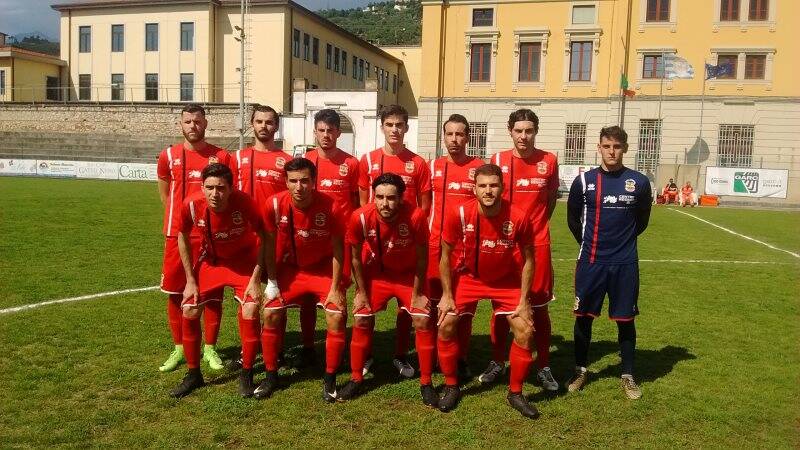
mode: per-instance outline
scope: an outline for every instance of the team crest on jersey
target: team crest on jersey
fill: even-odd
[[[235,211],[231,214],[232,222],[236,225],[240,225],[243,223],[243,219],[242,215],[240,211]]]
[[[505,221],[502,225],[502,231],[504,235],[509,236],[513,233],[514,227],[513,223],[510,221]]]
[[[339,170],[338,172],[340,176],[344,177],[348,175],[349,171],[349,169],[347,165],[346,164],[342,164],[339,166]]]
[[[219,161],[217,157],[215,156],[210,156],[208,159],[208,163],[209,165],[218,163]]]
[[[276,158],[275,164],[278,169],[283,169],[286,161],[285,160],[283,157],[280,157]]]
[[[414,167],[415,169],[414,162],[412,161],[406,161],[404,167],[405,172],[410,174],[414,172]]]
[[[407,237],[409,234],[409,229],[407,224],[403,223],[398,226],[398,232],[401,237]]]
[[[317,213],[315,217],[315,225],[319,227],[324,227],[326,223],[326,217],[325,213]]]
[[[537,163],[537,172],[542,175],[546,174],[548,169],[548,165],[546,161],[541,161]]]
[[[475,179],[476,168],[470,168],[468,171],[468,177],[469,179],[474,181]]]
[[[630,192],[634,192],[636,188],[636,184],[635,180],[631,179],[626,179],[625,182],[625,191]]]

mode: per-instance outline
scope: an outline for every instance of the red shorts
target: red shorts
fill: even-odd
[[[428,246],[428,263],[426,277],[426,289],[430,298],[433,300],[437,300],[441,298],[442,294],[442,287],[440,277],[439,266],[441,255],[441,246]]]
[[[343,313],[336,305],[327,302],[327,297],[330,291],[332,279],[329,267],[325,264],[323,269],[317,268],[309,270],[300,269],[293,265],[281,265],[278,270],[277,282],[280,290],[280,297],[266,302],[263,309],[279,310],[291,307],[299,307],[303,304],[310,301],[316,301],[317,306],[321,307],[328,312]]]
[[[370,277],[366,281],[368,287],[367,294],[369,299],[371,312],[366,310],[355,311],[354,316],[359,317],[368,317],[373,316],[378,312],[385,310],[389,301],[393,297],[397,299],[399,308],[414,316],[428,316],[430,313],[430,304],[423,309],[414,308],[411,303],[414,275],[414,273],[406,276],[390,277]]]
[[[518,275],[511,275],[503,279],[492,282],[490,286],[468,274],[460,274],[455,276],[453,281],[456,312],[459,315],[475,315],[479,299],[491,299],[494,315],[512,314],[519,304],[520,294],[520,279]]]
[[[545,306],[555,299],[553,294],[554,278],[551,255],[551,249],[550,244],[539,245],[534,247],[534,270],[529,299],[533,307],[540,307]]]
[[[212,264],[204,258],[200,260],[196,269],[199,299],[187,299],[182,302],[182,306],[198,306],[211,301],[222,301],[225,286],[231,287],[234,291],[234,297],[241,304],[256,302],[251,296],[245,297],[245,293],[251,278],[256,262],[252,256],[234,260],[226,260],[222,263]]]
[[[184,269],[181,260],[178,245],[178,240],[176,236],[167,236],[165,240],[160,287],[162,292],[169,294],[182,294],[185,287],[186,282]],[[191,238],[192,255],[193,263],[195,264],[199,256],[201,244],[201,239]]]

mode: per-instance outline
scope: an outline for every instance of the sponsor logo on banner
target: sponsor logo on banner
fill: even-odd
[[[76,177],[76,162],[70,161],[42,160],[37,160],[37,174],[42,176],[65,177]]]
[[[114,180],[119,179],[118,169],[119,163],[88,162],[82,161],[80,162],[75,162],[76,172],[76,176],[79,178],[99,179]]]
[[[120,163],[118,169],[118,179],[123,180],[155,181],[158,179],[157,174],[157,166],[154,164],[130,163]]]
[[[709,194],[763,198],[787,198],[788,182],[788,170],[782,169],[729,168],[725,167],[706,167],[705,193]]]
[[[37,167],[36,160],[14,159],[0,159],[0,175],[36,175]]]
[[[736,172],[734,175],[734,183],[733,190],[738,193],[757,194],[759,185],[759,176],[758,172]]]
[[[574,180],[583,173],[587,172],[595,167],[590,165],[558,165],[559,190],[563,192],[568,192]],[[590,184],[587,190],[594,190],[594,186]]]

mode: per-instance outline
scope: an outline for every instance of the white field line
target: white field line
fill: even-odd
[[[730,260],[707,260],[685,259],[639,259],[638,262],[655,263],[668,263],[691,264],[740,264],[763,265],[789,265],[792,263],[768,261],[752,261]],[[569,259],[565,258],[554,258],[553,261],[566,262],[576,262],[576,259],[572,258]]]
[[[770,244],[745,235],[736,232],[732,230],[716,224],[692,214],[677,209],[669,208],[673,211],[693,218],[697,220],[715,227],[734,235],[738,236],[742,238],[765,246],[771,249],[782,252],[786,253],[796,258],[800,259],[800,254],[774,246]]]
[[[126,289],[108,292],[87,295],[75,297],[53,300],[46,301],[14,307],[2,309],[0,309],[0,315],[9,314],[50,305],[74,302],[93,299],[132,293],[156,290],[158,290],[160,286],[150,286],[150,287]]]

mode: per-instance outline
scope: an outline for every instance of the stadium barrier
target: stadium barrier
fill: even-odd
[[[157,181],[157,164],[83,161],[52,160],[14,159],[0,159],[0,176],[30,176],[70,178],[137,181]]]

